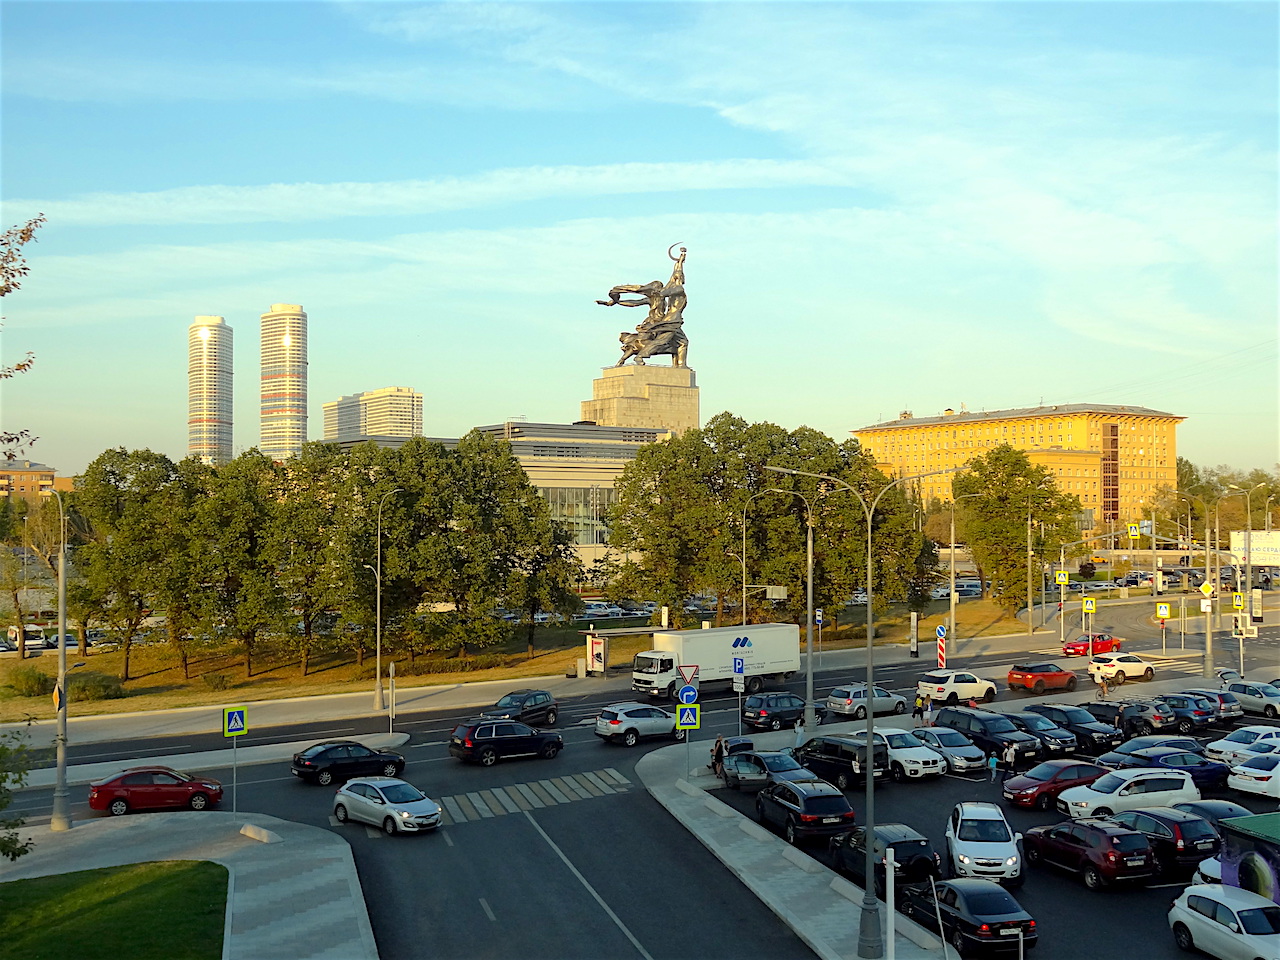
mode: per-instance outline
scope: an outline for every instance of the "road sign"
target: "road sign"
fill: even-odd
[[[732,671],[734,675],[743,675],[745,672],[745,660],[741,657],[734,657],[732,660],[733,669]]]
[[[1245,599],[1243,593],[1232,593],[1232,603],[1233,609],[1239,610],[1243,610],[1245,606]]]
[[[1210,582],[1206,581],[1199,588],[1201,593],[1206,597],[1212,597],[1214,593],[1214,587]]]
[[[947,630],[945,625],[938,625],[935,630],[935,635],[940,641],[945,639]]]
[[[233,708],[228,707],[223,709],[223,734],[226,738],[241,736],[247,732],[246,709],[243,707]]]
[[[698,673],[699,665],[679,665],[678,670],[686,685],[692,684]]]
[[[680,688],[677,695],[678,701],[682,704],[692,704],[698,702],[698,688],[692,685],[685,685]]]
[[[55,685],[52,695],[53,703],[56,711],[60,711],[62,707],[62,690],[61,686]]]
[[[1060,570],[1055,572],[1055,583],[1059,585],[1069,585],[1069,572],[1064,570]]]
[[[677,729],[687,730],[700,728],[700,704],[688,704],[677,706]]]
[[[1140,539],[1141,533],[1140,523],[1131,523],[1127,525],[1128,537],[1131,540],[1136,540]]]
[[[1096,610],[1096,602],[1095,598],[1085,598],[1083,601],[1083,611],[1086,613],[1094,613]]]
[[[820,626],[823,624],[823,609],[818,607],[815,611],[815,623]]]
[[[1157,619],[1166,620],[1170,618],[1171,605],[1168,603],[1157,603]]]
[[[1209,613],[1212,612],[1213,606],[1212,600],[1208,598],[1205,598],[1200,601],[1201,611],[1205,613]]]
[[[732,681],[732,689],[739,694],[745,691],[745,677],[741,674],[734,674]]]
[[[946,669],[947,664],[946,641],[944,636],[939,636],[937,640],[937,658],[938,670]]]

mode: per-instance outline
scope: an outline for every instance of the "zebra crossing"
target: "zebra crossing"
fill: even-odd
[[[482,820],[627,792],[633,783],[612,767],[599,770],[435,798],[442,808],[441,825],[451,825]],[[365,827],[369,837],[381,836],[381,832],[371,827]],[[337,819],[330,816],[330,825],[339,826]]]

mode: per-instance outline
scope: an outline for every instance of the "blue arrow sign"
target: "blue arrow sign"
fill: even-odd
[[[693,704],[698,702],[698,689],[692,685],[685,685],[678,690],[677,698],[681,704]]]
[[[946,629],[945,625],[938,625],[935,630],[935,636],[940,640],[945,639],[946,635]]]
[[[819,608],[815,610],[815,621],[818,626],[822,625],[824,621],[823,618],[823,608]]]
[[[733,668],[732,672],[736,675],[741,675],[745,673],[745,659],[741,657],[732,657]]]

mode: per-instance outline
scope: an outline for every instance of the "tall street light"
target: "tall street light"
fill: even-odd
[[[375,690],[375,709],[381,711],[385,709],[385,700],[381,669],[381,636],[382,628],[381,605],[382,583],[381,548],[382,540],[382,510],[387,499],[394,494],[403,492],[401,488],[396,488],[383,495],[379,502],[377,517],[377,532],[376,559],[377,567],[375,574],[377,590],[376,595],[376,662],[377,678]]]
[[[795,476],[802,476],[828,481],[852,493],[864,510],[867,532],[867,606],[866,693],[870,705],[874,684],[874,651],[872,525],[874,511],[883,495],[895,486],[908,480],[955,472],[963,468],[956,468],[897,478],[881,489],[869,506],[860,493],[846,482],[834,476],[766,465],[764,470]],[[858,956],[870,960],[881,957],[884,951],[878,900],[874,893],[874,884],[866,883],[861,908],[858,948]],[[868,708],[867,713],[865,780],[866,811],[865,828],[869,837],[874,837],[875,821],[874,758],[874,710]],[[874,878],[877,855],[873,844],[868,843],[866,851],[865,876]]]
[[[66,776],[67,714],[66,599],[66,522],[62,499],[59,491],[53,490],[58,503],[61,538],[58,565],[58,654],[56,762],[56,776],[50,829],[54,831],[65,831],[71,829],[72,825]]]
[[[741,558],[742,572],[741,623],[744,627],[747,622],[747,511],[751,501],[757,497],[770,492],[784,492],[769,488],[749,495],[743,507],[742,514],[742,551]]]
[[[1213,635],[1212,610],[1206,610],[1205,615],[1205,650],[1202,671],[1204,677],[1216,677],[1213,648]],[[1212,570],[1212,566],[1208,544],[1209,529],[1208,525],[1209,513],[1206,501],[1201,497],[1179,490],[1178,495],[1187,499],[1198,501],[1204,510],[1205,569],[1206,577],[1205,582],[1217,586]],[[1209,597],[1211,606],[1213,600]],[[1193,535],[1189,529],[1189,535]]]
[[[1252,516],[1251,495],[1253,491],[1267,484],[1263,482],[1255,485],[1247,490],[1235,484],[1229,484],[1227,488],[1235,490],[1246,497],[1247,503],[1247,521],[1245,547],[1246,571],[1246,588],[1248,595],[1248,610],[1251,624],[1253,619],[1253,579],[1251,546]]]

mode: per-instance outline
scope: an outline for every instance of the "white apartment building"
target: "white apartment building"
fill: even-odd
[[[233,331],[222,316],[196,316],[188,332],[188,454],[207,464],[227,463],[233,457]]]
[[[278,462],[299,454],[307,438],[307,315],[301,305],[275,304],[261,318],[260,451]]]
[[[387,387],[342,397],[323,404],[324,426],[324,440],[328,442],[349,443],[382,438],[405,438],[422,435],[423,411],[423,399],[421,394],[407,387]]]

